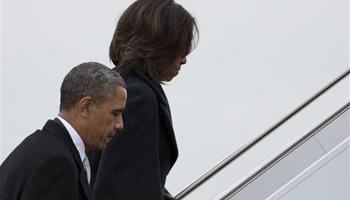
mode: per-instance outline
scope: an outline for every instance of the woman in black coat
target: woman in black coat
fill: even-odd
[[[96,169],[98,168],[94,186],[94,199],[99,200],[115,199],[122,200],[154,200],[173,199],[164,187],[167,175],[177,159],[178,153],[168,101],[161,85],[162,83],[171,81],[179,72],[181,65],[186,64],[186,57],[193,48],[194,40],[198,34],[197,26],[194,18],[180,5],[171,0],[138,0],[128,7],[119,20],[110,47],[110,58],[116,66],[115,70],[121,73],[127,85],[128,96],[125,110],[123,115],[124,119],[124,130],[118,135],[114,137],[102,154],[100,161],[93,156],[90,161],[92,166]]]

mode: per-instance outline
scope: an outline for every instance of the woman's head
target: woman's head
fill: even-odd
[[[142,71],[150,76],[154,82],[170,81],[178,72],[179,67],[186,62],[186,57],[191,51],[193,47],[195,37],[198,36],[198,30],[196,22],[189,12],[180,5],[171,0],[137,0],[125,10],[118,22],[110,47],[110,57],[113,63],[118,66],[118,70],[122,74],[128,71],[132,67],[138,66]]]

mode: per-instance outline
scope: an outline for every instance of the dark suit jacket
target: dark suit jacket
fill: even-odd
[[[164,187],[167,175],[177,158],[178,154],[177,146],[172,125],[170,110],[165,94],[161,86],[151,81],[148,77],[138,70],[133,70],[124,76],[127,86],[128,97],[127,98],[126,108],[123,115],[124,119],[124,127],[123,131],[114,137],[102,154],[100,162],[98,152],[90,153],[90,160],[92,167],[93,176],[98,165],[98,170],[94,188],[94,192],[93,196],[95,200],[155,200],[172,199]],[[91,178],[95,181],[95,177]]]
[[[57,118],[54,120],[49,120],[45,125],[42,130],[38,130],[26,138],[7,158],[0,167],[0,200],[86,200],[91,199],[91,192],[88,185],[85,172],[78,152],[74,145],[72,140],[67,131]]]

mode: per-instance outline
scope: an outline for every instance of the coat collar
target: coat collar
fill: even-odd
[[[90,191],[87,179],[86,173],[83,166],[79,153],[74,144],[68,132],[62,123],[58,118],[53,119],[55,120],[48,120],[45,125],[44,124],[43,130],[47,131],[47,133],[55,136],[63,140],[66,145],[71,152],[78,168],[79,172],[79,178],[80,184],[85,195],[87,199],[91,199],[91,191]]]
[[[172,165],[174,164],[177,158],[178,154],[178,152],[176,140],[174,133],[170,108],[166,95],[163,89],[160,84],[156,83],[149,78],[148,76],[135,66],[133,66],[135,67],[126,73],[127,74],[137,77],[147,84],[155,93],[158,101],[159,109],[159,110],[164,117],[165,121],[163,122],[167,125],[164,125],[168,128],[168,132],[167,136],[169,137],[170,144],[173,148],[172,149]],[[118,71],[118,66],[113,69],[117,71]]]
[[[153,89],[157,96],[159,102],[169,107],[168,101],[164,91],[161,85],[156,83],[149,78],[149,77],[138,69],[134,69],[133,72],[133,73],[144,81]]]
[[[170,132],[168,135],[170,138],[170,142],[173,147],[173,160],[172,158],[173,163],[171,164],[174,164],[177,158],[178,154],[178,152],[176,140],[173,129],[172,119],[171,115],[170,108],[166,95],[163,89],[160,84],[157,84],[153,81],[146,75],[138,69],[135,69],[131,71],[141,79],[149,85],[156,94],[160,108],[160,111],[166,116],[165,119],[169,119],[166,121],[170,124],[166,127],[168,127]]]
[[[134,69],[132,72],[141,79],[149,85],[155,93],[157,97],[158,101],[160,105],[163,105],[165,113],[167,116],[171,125],[172,125],[172,119],[171,115],[170,108],[166,95],[161,85],[156,83],[153,81],[145,74],[138,69]]]

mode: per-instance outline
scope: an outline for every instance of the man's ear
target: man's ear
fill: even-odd
[[[79,108],[79,112],[80,114],[83,118],[87,118],[90,114],[92,110],[92,109],[95,104],[93,100],[90,96],[85,97],[81,98],[78,104]]]

